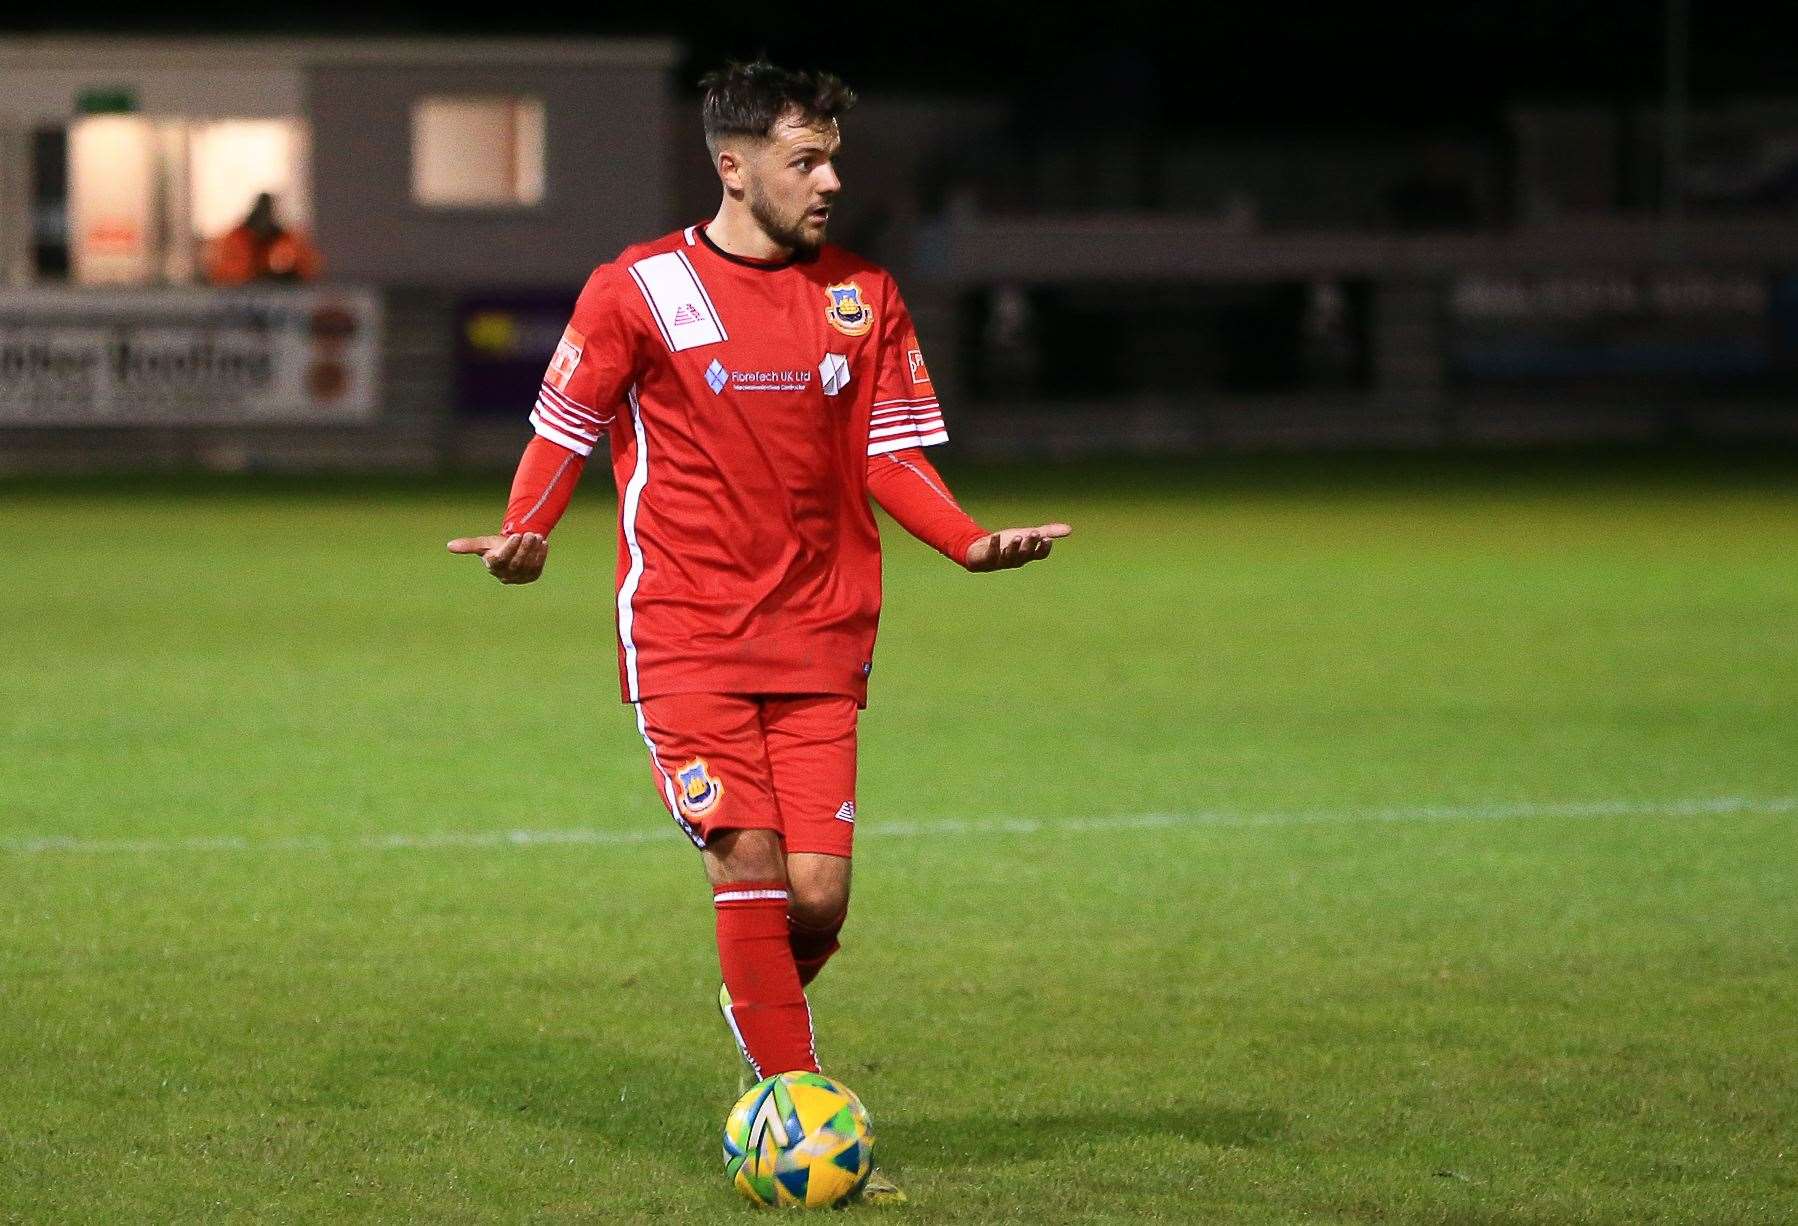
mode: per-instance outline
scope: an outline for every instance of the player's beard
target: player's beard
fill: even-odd
[[[808,257],[816,253],[823,241],[823,234],[810,232],[803,227],[810,210],[802,210],[796,219],[789,222],[779,217],[770,201],[759,191],[752,187],[746,194],[746,201],[752,216],[767,237],[778,245],[791,249],[796,257]]]

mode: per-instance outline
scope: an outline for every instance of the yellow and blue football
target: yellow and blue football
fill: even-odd
[[[874,1137],[868,1114],[855,1094],[839,1082],[816,1072],[788,1072],[762,1079],[737,1101],[726,1121],[722,1137],[726,1175],[743,1196],[759,1207],[829,1208],[843,1204],[861,1192],[873,1168]]]

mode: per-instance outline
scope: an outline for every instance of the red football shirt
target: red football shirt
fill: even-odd
[[[629,249],[591,274],[550,365],[531,419],[538,434],[585,455],[607,429],[620,501],[616,607],[621,691],[626,702],[668,693],[839,693],[865,701],[881,597],[878,532],[866,494],[868,456],[946,441],[945,427],[912,322],[889,274],[830,244],[812,258],[773,264],[730,256],[694,227]]]

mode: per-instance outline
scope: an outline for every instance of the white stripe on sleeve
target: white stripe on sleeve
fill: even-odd
[[[927,417],[880,427],[870,431],[870,440],[876,440],[904,433],[923,433],[942,428],[944,424],[940,414],[934,414]]]
[[[573,416],[555,406],[547,400],[539,398],[534,408],[552,423],[569,432],[582,437],[587,437],[596,443],[603,428],[589,419]]]
[[[540,398],[548,400],[552,404],[578,419],[589,420],[596,425],[603,426],[610,424],[612,416],[603,414],[580,403],[560,392],[545,381],[540,387]]]
[[[938,429],[927,433],[911,434],[871,441],[868,450],[869,456],[876,456],[912,447],[922,447],[940,444],[949,441],[946,430]]]
[[[946,442],[948,437],[940,405],[936,398],[932,397],[900,398],[875,402],[870,418],[867,455],[876,456],[911,447],[922,447]]]
[[[537,434],[551,441],[569,449],[584,457],[589,456],[597,440],[589,440],[578,437],[560,428],[548,420],[542,410],[534,410],[530,416],[530,421]]]
[[[917,406],[875,411],[871,416],[871,421],[875,424],[881,424],[934,412],[941,412],[937,402],[931,401]]]

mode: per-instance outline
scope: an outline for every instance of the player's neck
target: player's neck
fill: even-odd
[[[716,215],[705,227],[705,234],[718,248],[731,255],[756,261],[779,262],[791,260],[794,255],[793,249],[776,243],[761,227],[745,207],[732,207],[736,203],[726,197]]]

